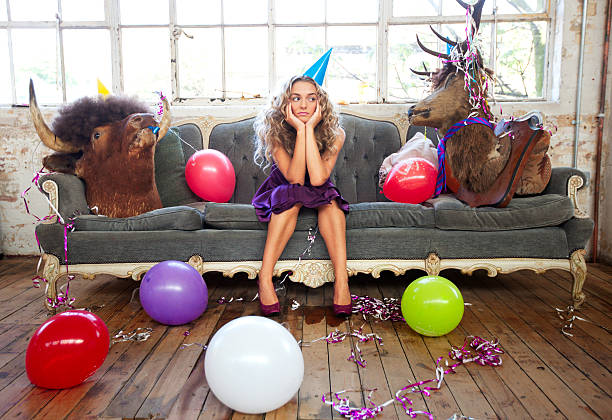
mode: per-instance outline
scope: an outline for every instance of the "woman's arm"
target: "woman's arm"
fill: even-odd
[[[292,157],[283,147],[277,147],[273,152],[273,157],[279,169],[282,173],[286,180],[292,184],[304,184],[306,169],[306,125],[296,117],[292,112],[290,104],[287,104],[286,112],[287,118],[287,122],[295,128],[297,133]]]
[[[317,144],[313,126],[307,123],[306,126],[306,165],[312,186],[319,186],[325,183],[328,179],[335,165],[339,152],[342,148],[345,140],[345,132],[341,128],[333,144],[333,153],[324,159],[320,155]]]

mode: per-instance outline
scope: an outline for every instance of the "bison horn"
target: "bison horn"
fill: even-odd
[[[81,150],[77,147],[65,142],[51,131],[45,122],[37,104],[33,83],[30,78],[29,92],[30,98],[30,105],[29,107],[32,120],[37,133],[41,140],[46,146],[55,151],[65,153],[75,153]]]
[[[163,112],[161,121],[159,126],[160,128],[158,135],[158,139],[162,139],[167,132],[170,126],[171,119],[171,115],[168,102],[166,98],[162,96]]]
[[[437,52],[426,47],[422,44],[417,34],[416,39],[417,37],[417,42],[420,48],[424,51],[439,58],[442,58],[447,60],[449,59],[449,55]]]
[[[485,0],[478,0],[474,7],[472,14],[472,18],[474,19],[474,28],[472,28],[472,36],[477,33],[479,28],[481,17],[482,11],[484,4]],[[463,8],[468,9],[469,5],[465,3],[465,2],[461,0],[456,0]]]
[[[441,40],[450,45],[454,47],[455,46],[457,45],[457,42],[453,41],[437,32],[430,24],[430,28],[437,37]]]

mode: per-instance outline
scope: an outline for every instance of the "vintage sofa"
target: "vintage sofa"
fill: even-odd
[[[92,214],[85,201],[83,181],[73,175],[49,174],[40,177],[39,186],[51,203],[74,228],[67,231],[67,249],[64,248],[64,226],[57,222],[40,223],[35,229],[44,253],[43,275],[48,281],[47,306],[51,309],[58,290],[58,280],[66,275],[66,263],[70,272],[91,279],[100,273],[140,280],[145,272],[157,262],[171,259],[186,261],[203,274],[216,270],[229,278],[242,271],[250,278],[256,278],[266,238],[266,224],[258,222],[249,200],[267,175],[253,163],[253,116],[232,120],[221,120],[207,117],[181,122],[158,144],[156,152],[156,179],[164,208],[132,218],[112,219]],[[567,270],[573,277],[572,303],[577,307],[584,301],[582,287],[586,276],[585,247],[592,233],[593,223],[577,206],[577,192],[587,181],[580,170],[554,167],[551,180],[545,191],[537,196],[514,198],[507,208],[470,208],[451,196],[443,196],[420,205],[389,202],[378,189],[378,171],[383,159],[399,149],[416,128],[408,126],[406,116],[399,114],[385,118],[343,113],[341,117],[347,137],[332,178],[352,207],[347,219],[348,274],[367,273],[377,278],[384,269],[399,275],[410,269],[420,269],[433,276],[452,267],[470,275],[476,269],[486,269],[489,276],[526,269],[540,273],[550,269]],[[199,200],[185,185],[184,164],[193,151],[202,148],[215,148],[226,154],[233,163],[236,174],[236,188],[230,203],[192,203]],[[315,287],[334,280],[333,271],[322,238],[318,237],[300,265],[296,268],[298,257],[307,245],[307,230],[316,226],[316,212],[302,208],[295,232],[276,266],[276,273],[292,270],[291,280]]]

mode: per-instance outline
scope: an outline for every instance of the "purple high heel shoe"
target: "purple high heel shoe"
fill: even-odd
[[[278,315],[280,314],[280,304],[278,301],[275,303],[270,305],[266,305],[261,302],[261,295],[258,293],[260,296],[260,300],[259,302],[262,315],[268,317]],[[257,282],[258,288],[259,286],[259,280],[258,278]]]
[[[336,316],[347,317],[351,315],[352,313],[352,302],[351,304],[343,305],[333,303],[333,311]]]
[[[277,302],[271,305],[265,305],[260,302],[260,309],[263,315],[267,317],[278,315],[280,314],[280,304],[281,303]]]

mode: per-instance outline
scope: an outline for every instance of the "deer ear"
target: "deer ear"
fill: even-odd
[[[43,166],[49,170],[58,172],[71,174],[75,174],[76,165],[77,161],[81,158],[82,154],[81,152],[77,153],[55,153],[51,155],[47,156],[43,158]]]

